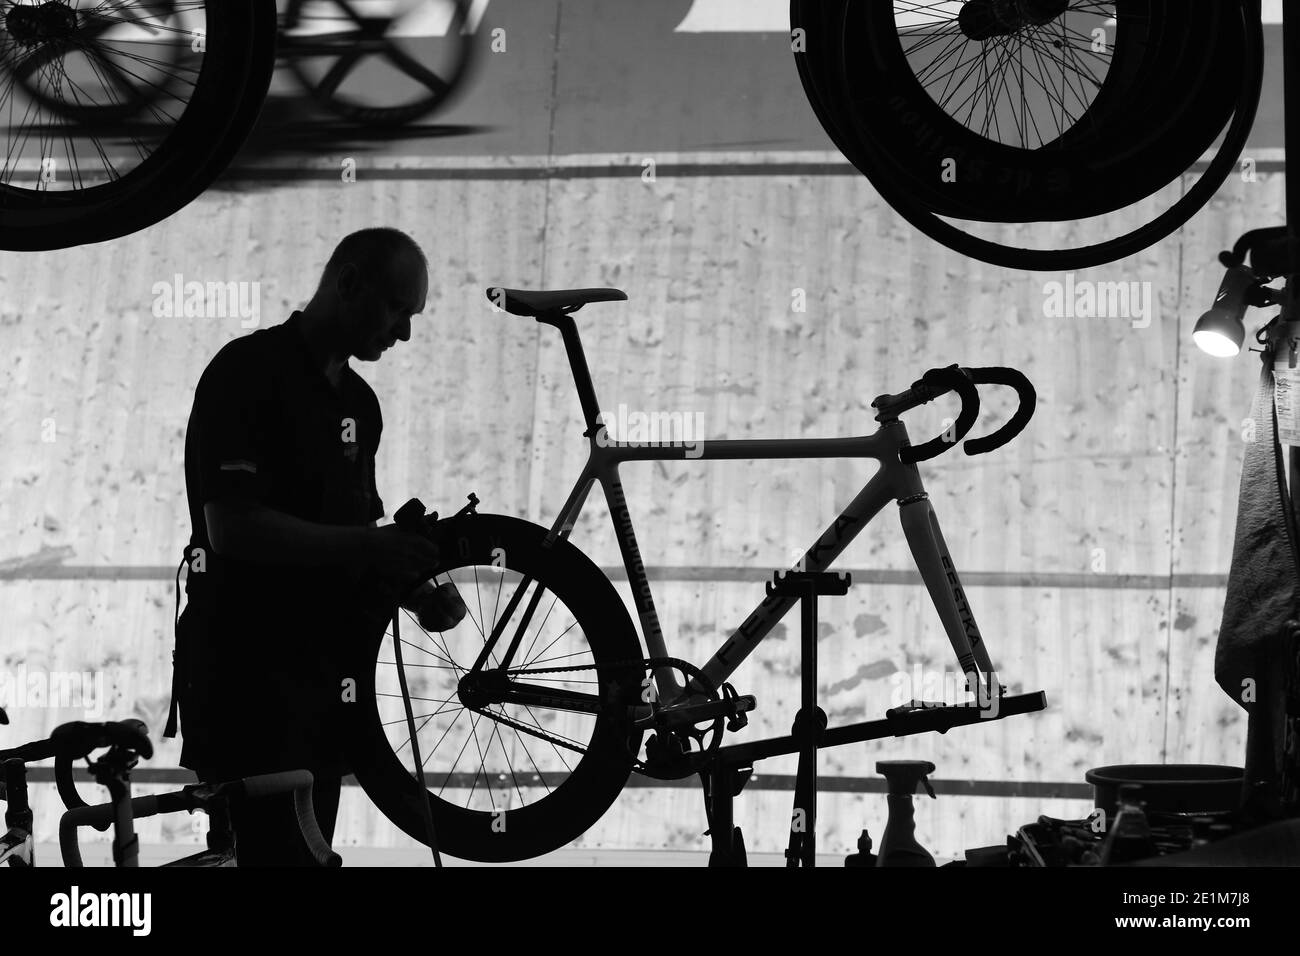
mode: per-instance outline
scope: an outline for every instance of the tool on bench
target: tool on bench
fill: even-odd
[[[918,785],[922,785],[931,798],[936,798],[927,776],[935,771],[935,765],[929,761],[910,760],[877,761],[876,771],[884,775],[888,782],[888,819],[881,842],[877,865],[881,867],[932,867],[936,865],[933,856],[920,845],[915,836],[913,796]]]

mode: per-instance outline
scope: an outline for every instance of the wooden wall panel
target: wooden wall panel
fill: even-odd
[[[1252,359],[1212,363],[1190,345],[1191,322],[1208,306],[1221,273],[1213,257],[1243,230],[1279,218],[1282,177],[1232,183],[1184,232],[1136,258],[1075,276],[1075,280],[1149,282],[1159,308],[1146,329],[1127,319],[1044,318],[1045,283],[1065,279],[968,263],[915,234],[856,176],[665,176],[642,183],[639,158],[622,157],[626,176],[240,184],[211,193],[163,225],[115,243],[33,257],[0,253],[0,429],[7,453],[0,457],[0,639],[5,665],[129,674],[114,715],[137,714],[160,729],[168,693],[172,595],[169,571],[188,533],[181,468],[183,435],[196,377],[217,347],[243,332],[237,318],[160,318],[152,313],[154,283],[185,279],[258,282],[263,325],[277,323],[305,301],[335,240],[354,228],[385,222],[407,229],[423,243],[433,265],[429,307],[408,344],[382,364],[361,367],[385,407],[379,487],[391,512],[412,494],[445,512],[475,490],[487,510],[551,520],[580,465],[585,446],[571,381],[556,331],[488,308],[484,287],[614,285],[631,301],[590,306],[577,316],[604,408],[699,414],[707,435],[740,438],[870,433],[874,396],[903,388],[929,366],[1009,364],[1024,370],[1039,387],[1039,414],[1020,440],[988,457],[945,456],[922,472],[1002,675],[1014,690],[1047,690],[1050,712],[936,736],[825,753],[823,774],[872,778],[876,758],[910,756],[936,760],[940,779],[1080,782],[1087,767],[1128,760],[1239,762],[1245,726],[1212,680],[1213,647],[1230,551],[1241,454],[1240,433],[1258,370]],[[788,564],[870,476],[870,462],[818,462],[628,465],[625,484],[672,650],[700,659],[758,599],[770,570]],[[843,558],[861,582],[823,612],[822,687],[833,722],[879,716],[902,671],[951,671],[951,653],[919,586],[879,582],[882,573],[912,568],[891,505]],[[698,845],[703,826],[693,790],[632,788],[582,844],[639,848]],[[937,851],[993,843],[1040,812],[1078,812],[1078,801],[947,797],[918,813]],[[734,679],[762,703],[747,735],[786,732],[798,692],[796,623],[793,618]],[[862,824],[878,831],[884,804],[874,793],[826,797],[823,847],[848,850]],[[756,848],[777,849],[790,794],[754,789],[739,802]],[[402,845],[403,839],[352,791],[338,833],[347,845]],[[617,561],[603,500],[597,493],[574,539],[604,566]],[[69,714],[18,709],[6,740],[42,735]],[[951,405],[908,416],[914,439],[938,432]],[[1132,213],[1062,230],[1083,235],[1137,221]],[[990,392],[982,431],[1004,421],[1010,405]],[[154,765],[175,766],[177,748],[165,744]],[[762,766],[759,773],[792,773],[789,759]],[[159,840],[193,837],[158,825]],[[807,312],[792,310],[796,289],[806,294]],[[47,418],[55,420],[55,441],[41,441]],[[718,580],[684,580],[709,568]]]

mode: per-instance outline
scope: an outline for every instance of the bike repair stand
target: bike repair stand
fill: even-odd
[[[817,600],[820,595],[845,595],[852,582],[849,574],[830,572],[776,571],[767,587],[768,595],[798,597],[801,603],[801,705],[794,722],[791,736],[798,746],[798,760],[789,844],[785,854],[788,867],[815,867],[815,839],[817,772],[817,751],[822,745],[827,725],[827,715],[817,704],[817,645],[818,625]],[[712,845],[709,866],[747,866],[742,832],[734,824],[734,801],[752,774],[752,761],[732,762],[721,751],[706,772],[700,772],[705,787],[706,809]]]
[[[129,748],[114,744],[100,760],[88,764],[88,768],[98,784],[108,789],[115,815],[114,836],[112,846],[112,856],[115,867],[138,867],[139,840],[135,832],[129,775],[138,762],[139,755]]]
[[[801,705],[794,722],[791,734],[800,744],[789,844],[786,851],[787,867],[815,867],[815,837],[817,770],[817,754],[827,727],[827,714],[817,705],[817,639],[818,631],[817,598],[821,595],[845,595],[852,582],[847,573],[819,572],[778,572],[767,588],[768,595],[793,596],[801,599]]]

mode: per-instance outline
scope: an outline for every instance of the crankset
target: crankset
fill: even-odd
[[[651,714],[637,721],[637,726],[654,730],[645,743],[646,758],[637,762],[638,773],[658,779],[681,779],[698,772],[698,756],[716,751],[721,744],[725,731],[738,731],[748,724],[747,712],[754,709],[757,700],[751,695],[739,696],[730,683],[723,683],[718,694],[709,687],[710,696],[696,695],[671,705],[653,710]]]

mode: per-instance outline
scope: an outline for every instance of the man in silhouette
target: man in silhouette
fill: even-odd
[[[424,309],[428,284],[427,263],[418,245],[401,231],[378,227],[350,234],[333,251],[311,301],[282,324],[234,339],[217,352],[198,382],[186,436],[185,471],[192,535],[186,551],[188,601],[178,626],[173,712],[166,735],[173,736],[176,701],[184,724],[181,763],[211,782],[305,767],[315,774],[314,804],[321,832],[332,840],[344,763],[341,748],[343,708],[343,685],[347,644],[359,642],[356,611],[363,574],[412,581],[435,564],[436,548],[423,537],[376,523],[385,511],[375,485],[375,459],[383,425],[374,390],[349,366],[349,360],[374,361],[411,334],[411,317]],[[290,796],[247,801],[231,807],[238,865],[306,865],[312,862],[298,829]],[[430,626],[447,627],[464,613],[456,600],[426,581],[406,603]]]

